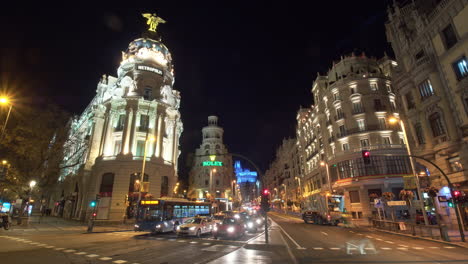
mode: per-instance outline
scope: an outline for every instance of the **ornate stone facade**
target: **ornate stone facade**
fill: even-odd
[[[61,184],[54,199],[60,204],[56,214],[66,217],[85,219],[90,212],[89,203],[100,194],[97,219],[121,220],[133,217],[132,209],[137,200],[140,185],[143,196],[150,195],[154,197],[171,196],[171,191],[178,180],[177,165],[179,154],[179,140],[183,127],[179,110],[180,100],[180,93],[172,88],[174,83],[173,67],[170,53],[162,42],[146,38],[140,38],[131,42],[126,52],[122,52],[122,61],[118,69],[117,77],[104,75],[97,86],[97,93],[83,113],[71,120],[69,139],[65,147],[64,169],[60,177]],[[143,183],[140,183],[144,155],[147,159],[144,171]]]

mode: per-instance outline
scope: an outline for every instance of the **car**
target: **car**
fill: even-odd
[[[176,234],[179,236],[186,235],[199,237],[204,234],[209,233],[211,233],[213,228],[213,222],[210,218],[206,217],[195,217],[187,220],[181,225],[177,226],[176,230]]]
[[[213,223],[214,224],[219,223],[223,222],[222,221],[226,216],[226,215],[222,213],[220,213],[213,215],[212,219]]]
[[[237,239],[245,235],[246,230],[246,226],[241,219],[239,219],[232,217],[225,217],[221,223],[217,223],[213,228],[212,233],[214,238],[216,239],[219,237],[235,238]]]
[[[260,227],[260,230],[264,222],[263,221],[263,217],[255,215],[241,214],[239,214],[241,219],[242,219],[246,226],[246,230],[249,232],[254,233],[256,233]]]

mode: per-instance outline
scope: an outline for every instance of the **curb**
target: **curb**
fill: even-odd
[[[460,242],[455,242],[457,243],[439,240],[428,238],[423,237],[415,236],[404,234],[399,233],[390,231],[377,229],[365,227],[359,227],[362,228],[367,229],[371,231],[377,231],[392,234],[397,235],[418,239],[435,242],[449,245],[456,246],[464,248],[468,248],[468,243]]]

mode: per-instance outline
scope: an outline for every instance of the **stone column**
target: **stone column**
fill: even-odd
[[[156,113],[150,110],[149,115],[149,123],[148,138],[151,138],[152,136],[156,139],[156,133],[157,117]],[[148,143],[148,151],[147,155],[148,157],[152,157],[155,155],[156,147],[155,149],[156,140],[154,142],[150,141],[148,141],[152,143]]]
[[[105,114],[105,119],[103,127],[102,132],[100,143],[99,152],[99,156],[102,156],[104,151],[104,147],[107,133],[108,125],[110,121],[110,114],[108,110]]]
[[[113,140],[111,139],[113,139],[112,135],[114,128],[115,116],[116,112],[114,110],[110,110],[109,113],[109,121],[107,124],[106,132],[104,140],[103,152],[104,156],[113,154],[112,153],[111,151]]]
[[[159,116],[159,120],[158,139],[157,137],[159,147],[158,148],[158,157],[162,157],[163,155],[164,148],[163,143],[163,139],[165,135],[166,123],[166,116],[164,112],[160,112],[162,113]]]
[[[134,109],[132,117],[130,130],[129,145],[129,154],[131,151],[132,155],[135,155],[135,153],[133,153],[133,149],[135,138],[136,122],[138,111]]]
[[[172,147],[173,151],[172,156],[172,161],[175,169],[176,162],[177,158],[176,152],[178,152],[177,143],[177,126],[178,124],[177,119],[174,119],[173,131]]]
[[[156,113],[154,117],[154,125],[153,129],[152,134],[156,140],[152,143],[153,154],[152,155],[153,157],[157,157],[159,156],[158,152],[159,150],[158,145],[159,141],[160,127],[161,126],[160,121],[160,117],[158,113]]]
[[[130,131],[133,118],[132,117],[133,113],[133,109],[131,108],[127,108],[126,111],[126,117],[125,124],[122,137],[122,146],[121,153],[126,154],[130,153],[129,148],[129,143]]]

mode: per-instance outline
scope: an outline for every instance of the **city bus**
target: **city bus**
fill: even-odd
[[[162,198],[158,199],[147,199],[140,201],[139,211],[136,216],[136,220],[134,228],[135,231],[148,231],[155,233],[171,232],[175,231],[177,226],[184,223],[186,219],[196,216],[211,216],[211,203],[195,201],[190,201],[186,199],[176,198]]]

